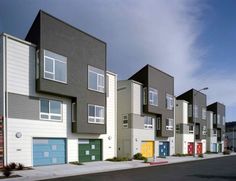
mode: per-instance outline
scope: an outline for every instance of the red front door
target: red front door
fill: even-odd
[[[193,154],[193,143],[189,142],[188,143],[188,154],[191,155]]]
[[[197,154],[202,154],[202,143],[197,143]]]

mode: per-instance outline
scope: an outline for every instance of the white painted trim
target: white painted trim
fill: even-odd
[[[2,33],[3,37],[4,35],[5,37],[19,42],[33,47],[37,47],[38,46],[32,43],[18,38],[13,36],[6,33]]]

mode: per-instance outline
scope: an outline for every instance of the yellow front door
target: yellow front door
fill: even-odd
[[[144,141],[146,142],[142,142],[141,148],[141,152],[143,156],[148,158],[153,157],[154,153],[154,145],[152,141]]]

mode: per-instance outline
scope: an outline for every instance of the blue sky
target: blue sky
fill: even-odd
[[[151,64],[167,72],[175,77],[175,91],[177,95],[191,88],[199,89],[208,85],[209,90],[206,92],[209,104],[216,101],[226,104],[227,108],[227,121],[236,121],[236,74],[235,70],[236,64],[236,0],[230,0],[154,0],[139,1],[135,0],[115,0],[111,1],[95,0],[86,1],[80,0],[52,0],[48,1],[30,0],[0,0],[0,32],[5,32],[20,38],[24,38],[34,19],[40,9],[41,9],[107,42],[108,48],[108,69],[118,74],[120,79],[125,79],[147,63]]]

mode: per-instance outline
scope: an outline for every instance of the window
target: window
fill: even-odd
[[[61,121],[62,117],[62,112],[61,114],[62,110],[61,112],[62,103],[59,101],[43,99],[41,99],[40,102],[40,119],[44,120],[48,120]]]
[[[202,131],[203,129],[202,134],[205,135],[207,134],[206,127],[206,126],[203,126]]]
[[[216,124],[217,122],[216,118],[216,114],[213,114],[213,123]]]
[[[173,124],[174,120],[170,118],[168,119],[166,119],[166,130],[173,130]]]
[[[89,89],[104,93],[104,81],[105,83],[104,76],[104,71],[100,69],[90,66],[88,66],[88,87]]]
[[[74,101],[72,104],[72,114],[71,112],[72,116],[72,122],[76,122],[76,103]]]
[[[47,50],[44,50],[44,78],[60,82],[67,83],[67,58],[58,54],[51,52]]]
[[[147,129],[152,129],[153,127],[153,123],[155,119],[151,117],[147,116],[145,116],[144,119],[144,128]]]
[[[198,118],[198,106],[196,105],[194,105],[194,118]]]
[[[202,108],[202,119],[205,120],[206,120],[206,108]]]
[[[123,115],[123,128],[128,128],[128,115]]]
[[[222,117],[223,125],[225,125],[225,116]]]
[[[156,123],[157,125],[156,126],[157,130],[161,130],[161,118],[159,117],[157,117],[157,122]]]
[[[102,106],[94,105],[90,105],[89,103],[88,108],[88,121],[89,123],[93,123],[104,124],[104,107]]]
[[[194,133],[194,126],[193,125],[189,125],[189,133],[192,134]]]
[[[145,88],[147,87],[143,88],[143,104],[146,105],[147,103],[147,88]]]
[[[217,124],[220,124],[221,123],[220,118],[220,114],[217,114]]]
[[[190,103],[188,106],[188,117],[192,117],[192,105]]]
[[[158,106],[158,91],[157,90],[153,88],[149,88],[149,104],[154,106]]]
[[[177,124],[176,127],[176,133],[180,133],[180,124]]]
[[[217,136],[217,130],[215,129],[213,129],[213,136]]]
[[[173,110],[174,104],[173,96],[169,94],[167,94],[166,97],[166,106],[168,110]]]

